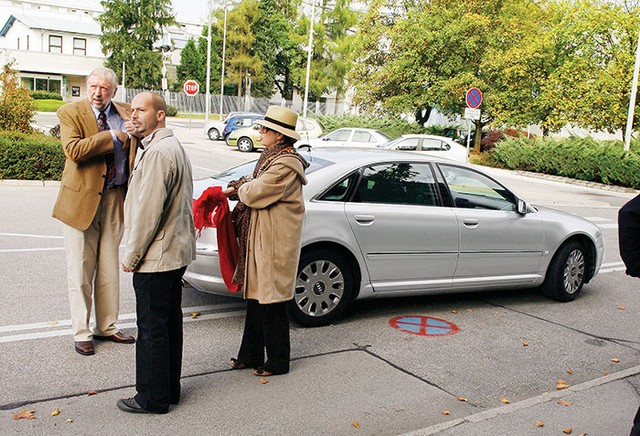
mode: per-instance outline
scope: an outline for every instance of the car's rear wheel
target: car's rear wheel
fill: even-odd
[[[242,137],[238,139],[237,143],[237,147],[240,151],[245,152],[250,152],[254,149],[254,145],[252,140],[250,138],[246,137]]]
[[[210,128],[207,133],[210,140],[219,140],[220,138],[220,132],[215,128]]]
[[[560,247],[551,262],[544,282],[542,286],[542,291],[545,296],[556,300],[565,302],[574,300],[580,292],[584,284],[586,269],[586,251],[582,243],[575,241],[571,241]]]
[[[291,316],[294,321],[302,326],[311,327],[321,326],[329,324],[340,317],[350,302],[354,293],[354,282],[351,266],[341,255],[326,249],[313,249],[302,253],[299,265],[294,297],[289,307]]]

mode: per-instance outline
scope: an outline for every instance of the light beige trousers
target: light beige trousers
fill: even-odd
[[[72,328],[75,341],[90,341],[93,335],[89,325],[93,303],[95,306],[95,334],[107,336],[112,335],[118,331],[115,325],[118,317],[119,305],[119,279],[120,275],[119,248],[123,233],[123,208],[125,188],[105,189],[95,217],[88,229],[84,232],[64,224],[64,234]]]

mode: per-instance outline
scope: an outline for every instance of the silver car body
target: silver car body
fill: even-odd
[[[543,284],[554,255],[570,240],[575,240],[586,249],[583,276],[584,284],[597,274],[602,262],[604,248],[600,229],[589,221],[577,216],[559,211],[531,206],[489,176],[467,165],[422,154],[373,149],[342,149],[326,148],[300,152],[310,162],[333,162],[308,173],[308,184],[304,189],[306,216],[302,242],[302,253],[325,248],[339,255],[353,271],[354,299],[537,287]],[[340,195],[350,189],[345,181],[363,181],[368,171],[384,166],[410,168],[413,173],[424,172],[429,179],[435,173],[439,184],[450,186],[439,200],[420,199],[421,204],[398,204],[399,198],[388,185],[377,203],[363,198],[356,199],[355,192],[348,197],[351,201],[341,201]],[[187,269],[184,279],[198,290],[231,296],[221,280],[214,229],[205,228],[197,241],[197,259]],[[469,208],[465,192],[472,194],[492,190],[493,197],[478,197],[490,208]],[[198,198],[207,186],[226,185],[228,180],[205,179],[195,182],[194,198]],[[254,168],[250,162],[231,177],[236,177]],[[379,182],[360,182],[363,186],[384,182],[381,178]],[[449,195],[448,204],[443,199]]]
[[[295,146],[299,146],[309,145],[313,147],[376,147],[391,140],[385,133],[375,129],[359,128],[339,128],[319,138],[298,141]]]

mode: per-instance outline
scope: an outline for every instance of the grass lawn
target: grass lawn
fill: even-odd
[[[34,100],[35,110],[39,112],[54,112],[60,107],[66,103],[60,100],[46,99],[41,100]]]

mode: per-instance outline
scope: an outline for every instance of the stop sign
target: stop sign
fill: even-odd
[[[188,80],[183,84],[183,89],[186,94],[190,96],[194,96],[199,93],[199,84],[194,80]]]

